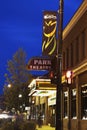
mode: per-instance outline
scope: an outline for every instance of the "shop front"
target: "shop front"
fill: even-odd
[[[48,124],[49,122],[49,115],[52,114],[50,115],[54,114],[55,116],[55,107],[54,107],[52,111],[54,112],[50,113],[51,112],[51,108],[52,104],[50,100],[51,96],[55,95],[56,91],[56,86],[52,84],[51,85],[51,80],[49,79],[35,79],[28,85],[30,86],[28,86],[30,90],[29,97],[33,97],[31,98],[34,99],[34,104],[32,106],[33,108],[31,109],[34,109],[34,113],[31,113],[33,118],[34,116],[36,121],[38,120],[38,115],[42,114],[41,115],[41,119],[42,117],[43,124]],[[56,106],[54,104],[52,105]]]

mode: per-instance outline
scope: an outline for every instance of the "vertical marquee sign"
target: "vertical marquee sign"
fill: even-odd
[[[56,12],[52,11],[44,11],[44,12],[43,16],[44,14],[43,19],[43,33],[42,48],[42,54],[46,56],[55,56],[56,55],[57,47],[56,35],[57,29],[57,12],[55,11]]]

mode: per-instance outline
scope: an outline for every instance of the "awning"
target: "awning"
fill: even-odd
[[[28,88],[29,86],[30,90],[29,96],[32,96],[30,95],[35,96],[49,96],[55,92],[56,90],[56,86],[53,84],[51,84],[51,80],[49,79],[33,79],[33,81],[29,84]]]

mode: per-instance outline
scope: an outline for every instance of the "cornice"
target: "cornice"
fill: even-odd
[[[87,59],[82,62],[82,63],[77,66],[75,67],[77,68],[72,69],[73,74],[73,78],[74,77],[86,71],[87,71]],[[63,75],[62,78],[62,82],[63,84],[66,80],[65,75]]]
[[[72,18],[71,20],[63,31],[63,41],[67,35],[68,35],[71,30],[75,25],[77,22],[86,11],[87,9],[87,0],[84,0],[84,1],[79,8],[75,14]]]
[[[80,74],[86,71],[87,71],[87,59],[84,61],[79,65],[77,66],[79,67],[74,68],[73,71],[74,75],[73,76],[79,75]]]

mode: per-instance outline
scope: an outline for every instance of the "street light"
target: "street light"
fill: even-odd
[[[19,99],[19,108],[21,111],[22,107],[22,94],[20,94],[18,95]]]
[[[22,98],[22,94],[19,94],[18,97],[21,98]]]
[[[69,111],[68,116],[68,129],[70,130],[71,128],[70,117],[71,119],[70,111],[71,113],[71,92],[72,78],[72,74],[73,74],[71,70],[68,70],[66,73],[66,78],[67,82],[66,82],[68,86],[68,95],[69,101],[68,105],[69,103],[68,108],[69,106],[68,111]]]
[[[69,70],[66,72],[66,76],[67,84],[71,84],[72,82],[72,72],[73,71]]]
[[[62,125],[63,121],[63,119],[62,115],[63,117],[62,112],[62,38],[63,24],[63,0],[59,0],[59,8],[58,17],[59,15],[58,19],[59,17],[58,22],[58,33],[57,48],[57,55],[56,60],[57,58],[56,62],[57,60],[57,66],[56,70],[57,74],[57,84],[56,99],[56,130],[62,130],[63,128],[63,123]]]
[[[10,88],[13,86],[10,84],[9,83],[7,87]]]

